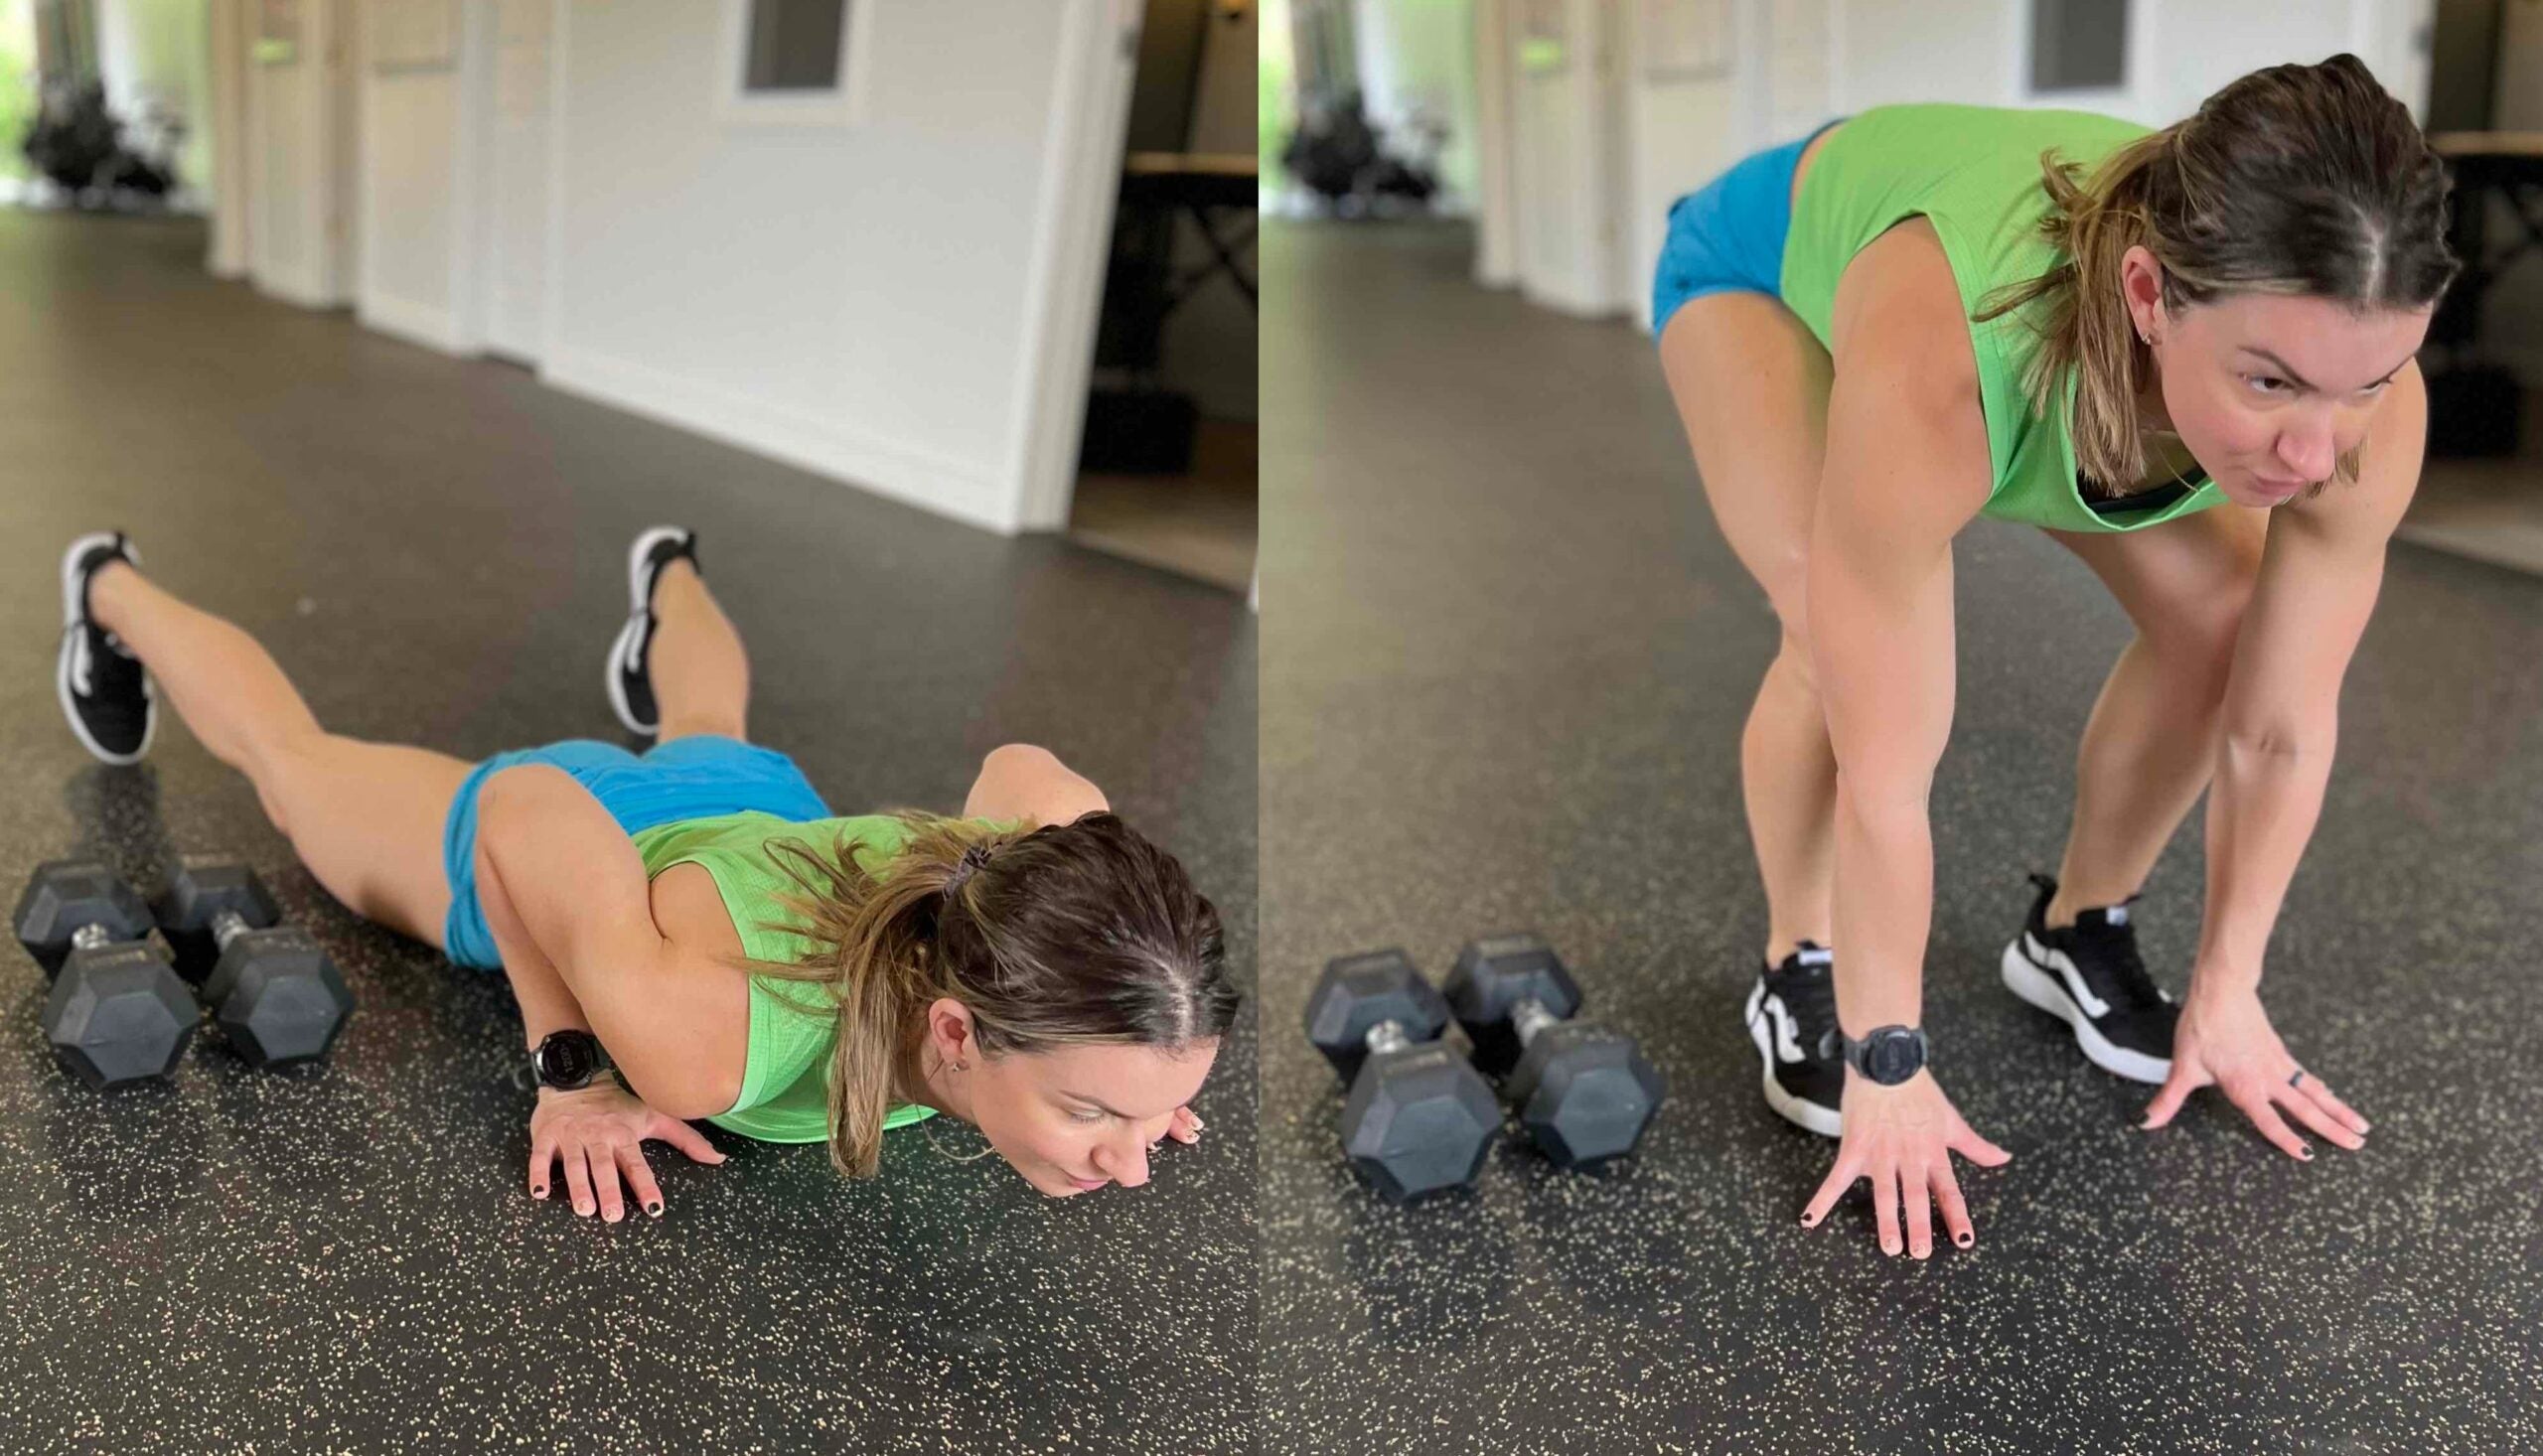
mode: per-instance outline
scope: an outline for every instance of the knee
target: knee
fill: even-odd
[[[1806,613],[1806,601],[1798,565],[1788,581],[1769,584],[1769,597],[1780,627],[1780,641],[1775,670],[1785,673],[1797,685],[1816,694],[1817,684]]]

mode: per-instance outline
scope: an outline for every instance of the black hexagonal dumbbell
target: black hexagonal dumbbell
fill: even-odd
[[[151,911],[174,951],[179,972],[198,985],[231,1047],[253,1066],[276,1067],[316,1061],[326,1054],[353,1009],[354,998],[333,961],[304,930],[284,924],[277,906],[250,868],[232,858],[187,855]]]
[[[1399,1203],[1472,1183],[1501,1128],[1502,1117],[1489,1088],[1457,1050],[1437,1040],[1449,1020],[1446,1004],[1402,949],[1390,949],[1336,958],[1327,964],[1308,1001],[1306,1032],[1349,1088],[1341,1119],[1341,1137],[1352,1166],[1390,1201]]]
[[[1482,939],[1463,947],[1444,991],[1449,1007],[1476,1046],[1475,1065],[1503,1081],[1502,1092],[1537,1145],[1557,1164],[1569,1168],[1589,1166],[1623,1155],[1635,1147],[1665,1095],[1665,1081],[1628,1036],[1571,1020],[1581,1003],[1579,988],[1550,946],[1540,937],[1524,934]]]
[[[107,865],[91,860],[55,860],[38,865],[12,919],[16,935],[54,982],[41,1017],[47,1039],[64,1068],[94,1089],[129,1084],[169,1075],[190,1043],[201,1016],[192,995],[160,949],[146,940],[153,921],[139,894]]]

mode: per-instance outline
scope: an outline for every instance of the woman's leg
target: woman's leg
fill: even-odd
[[[2112,591],[2138,630],[2106,680],[2079,747],[2074,816],[2046,924],[2067,926],[2081,909],[2117,904],[2139,891],[2162,850],[2208,783],[2237,634],[2256,579],[2266,529],[2265,512],[2225,505],[2146,531],[2105,534],[2048,533],[2084,560]]]
[[[657,622],[647,654],[647,667],[659,714],[657,745],[690,734],[715,734],[744,740],[750,668],[740,637],[688,560],[679,557],[669,564],[655,588],[654,609]]]
[[[428,750],[349,739],[325,732],[270,655],[241,629],[172,597],[125,563],[102,569],[90,586],[91,615],[142,660],[168,702],[214,757],[248,776],[268,816],[323,886],[356,913],[439,948],[450,897],[442,856],[442,836],[451,800],[470,765]]]
[[[1770,909],[1766,962],[1777,963],[1803,939],[1826,945],[1831,941],[1836,763],[1811,665],[1804,589],[1813,511],[1824,455],[1826,413],[1834,366],[1828,352],[1785,305],[1764,293],[1728,290],[1692,299],[1672,314],[1660,342],[1663,364],[1716,518],[1739,560],[1763,588],[1782,626],[1780,651],[1764,676],[1742,736],[1742,794]]]

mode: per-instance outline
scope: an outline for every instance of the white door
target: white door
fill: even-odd
[[[486,301],[485,338],[488,351],[535,364],[540,353],[547,222],[549,0],[498,0],[490,101],[494,112],[486,132],[489,144],[485,273]]]
[[[1631,246],[1616,213],[1625,187],[1616,8],[1612,0],[1524,0],[1514,7],[1517,66],[1513,101],[1519,284],[1525,297],[1558,310],[1593,317],[1627,312],[1633,300],[1623,285]]]

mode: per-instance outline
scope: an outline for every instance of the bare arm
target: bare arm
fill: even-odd
[[[1009,744],[990,751],[970,791],[963,810],[965,817],[1023,820],[1031,825],[1066,824],[1086,813],[1110,809],[1105,796],[1089,781],[1071,771],[1047,750],[1032,745]]]
[[[1887,1024],[1919,1024],[1922,960],[1931,915],[1932,850],[1927,796],[1949,732],[1955,686],[1951,540],[1985,503],[1993,476],[1974,363],[1942,254],[1904,251],[1895,233],[1868,247],[1841,287],[1835,375],[1809,565],[1807,633],[1838,767],[1834,924],[1842,1026],[1851,1037]]]
[[[2426,429],[2426,390],[2416,362],[2397,375],[2371,429],[2357,483],[2274,511],[2257,588],[2244,616],[2226,694],[2223,731],[2206,816],[2208,863],[2207,908],[2192,991],[2251,991],[2260,978],[2265,946],[2293,874],[2319,818],[2336,742],[2338,690],[2378,595],[2386,547],[2419,480]]]
[[[727,1109],[739,1093],[748,1039],[748,986],[741,976],[700,974],[677,955],[653,919],[647,874],[631,839],[602,805],[568,774],[549,765],[518,765],[488,777],[479,805],[480,894],[533,1040],[545,1034],[530,1017],[579,1010],[637,1096],[671,1117],[702,1117]]]

